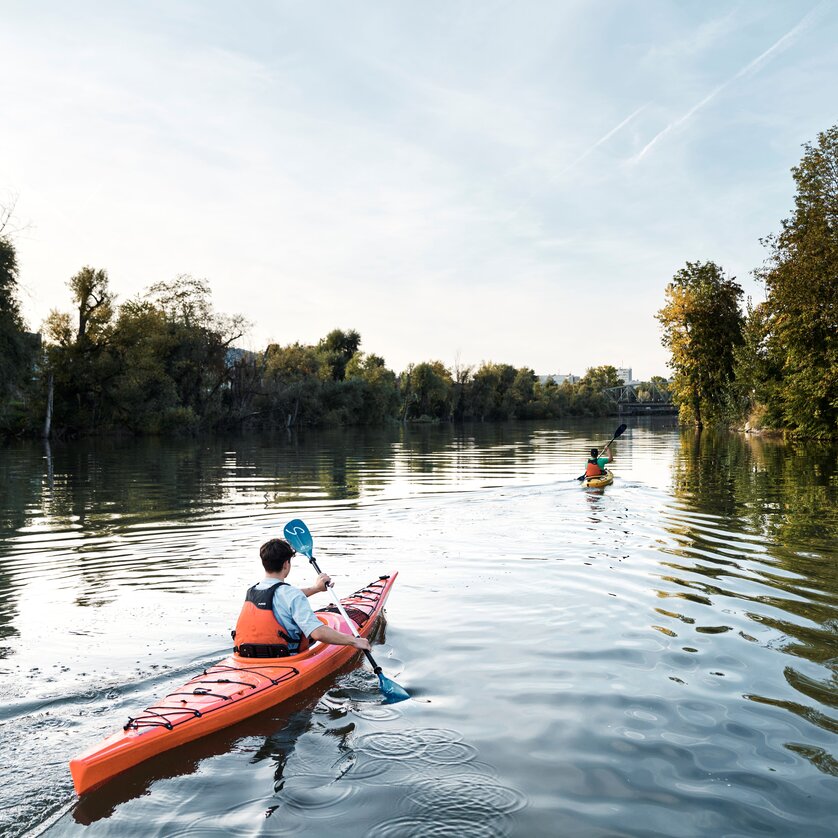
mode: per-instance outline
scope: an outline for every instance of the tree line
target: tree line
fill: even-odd
[[[358,331],[335,329],[314,344],[271,344],[259,353],[235,348],[248,326],[242,317],[216,313],[207,282],[187,275],[151,285],[144,294],[117,305],[106,270],[85,267],[68,280],[72,310],[50,312],[38,336],[25,331],[15,294],[19,271],[12,237],[0,235],[0,429],[6,433],[65,437],[94,433],[125,432],[143,434],[329,425],[369,425],[397,421],[485,421],[607,415],[613,408],[601,389],[622,384],[613,365],[591,368],[577,383],[541,381],[532,369],[491,362],[450,369],[438,360],[412,364],[399,375],[387,367],[382,356],[362,351]]]
[[[838,124],[817,136],[817,142],[805,144],[801,162],[791,170],[796,189],[793,211],[776,232],[761,240],[769,252],[765,263],[753,272],[765,288],[765,299],[755,305],[750,299],[742,311],[743,288],[715,262],[689,262],[675,274],[665,291],[665,305],[656,315],[663,328],[662,342],[671,354],[672,390],[682,420],[699,426],[741,424],[756,429],[781,429],[792,434],[811,437],[838,437]]]

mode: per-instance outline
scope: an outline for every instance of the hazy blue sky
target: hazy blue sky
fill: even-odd
[[[123,300],[155,282],[186,272],[209,280],[219,310],[242,313],[255,324],[245,344],[260,349],[268,340],[314,342],[333,327],[358,328],[365,347],[399,370],[412,360],[504,361],[546,372],[577,372],[601,362],[632,366],[641,377],[666,371],[655,315],[670,276],[687,260],[715,259],[757,297],[762,292],[749,275],[765,256],[758,238],[775,230],[793,205],[790,169],[801,157],[801,145],[838,120],[838,2],[392,2],[47,2],[0,0],[0,196],[18,195],[17,221],[31,225],[18,236],[24,312],[34,328],[52,307],[69,308],[66,280],[85,263],[108,269],[113,288]]]

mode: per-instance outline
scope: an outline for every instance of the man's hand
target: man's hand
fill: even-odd
[[[351,646],[362,651],[369,651],[371,647],[369,641],[364,638],[357,638],[350,634],[337,631],[325,625],[322,625],[309,634],[312,639],[326,643],[344,646]]]
[[[315,584],[309,587],[301,588],[302,593],[307,597],[310,597],[319,592],[325,592],[332,581],[327,573],[320,573]]]

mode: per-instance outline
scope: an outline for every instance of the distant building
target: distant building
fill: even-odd
[[[580,377],[572,374],[551,374],[549,375],[540,375],[539,378],[541,384],[546,384],[548,380],[552,380],[555,384],[560,385],[566,381],[571,384],[575,384],[580,381]]]
[[[225,360],[227,368],[232,368],[238,363],[245,360],[251,361],[259,357],[257,353],[245,349],[234,347],[228,347],[225,354]]]
[[[617,368],[617,377],[623,380],[624,386],[633,383],[632,368]]]

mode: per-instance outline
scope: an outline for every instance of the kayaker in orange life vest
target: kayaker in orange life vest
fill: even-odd
[[[588,460],[586,466],[585,478],[596,477],[605,474],[605,467],[611,460],[610,445],[604,449],[604,456],[599,456],[599,452],[597,448],[592,448],[590,451],[591,456]]]
[[[297,553],[285,539],[271,539],[260,547],[260,556],[266,575],[265,579],[249,589],[234,632],[235,652],[243,657],[281,657],[304,651],[314,640],[329,644],[353,646],[361,651],[371,649],[368,640],[335,630],[323,624],[314,613],[306,598],[318,592],[324,592],[331,580],[327,574],[321,572],[314,586],[300,589],[285,582],[291,568],[291,558]]]

